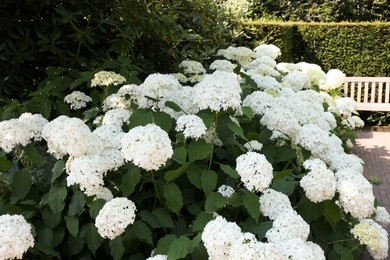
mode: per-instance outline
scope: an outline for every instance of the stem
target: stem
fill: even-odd
[[[340,240],[329,242],[328,243],[328,244],[332,244],[336,243],[349,241],[351,239],[342,239],[344,240]]]
[[[354,251],[360,244],[359,242],[358,244],[349,251],[348,252],[350,253]]]
[[[212,146],[212,150],[210,156],[209,162],[209,166],[208,169],[211,170],[211,168],[213,157],[214,150],[215,144],[215,143],[213,140]],[[217,130],[218,115],[218,112],[216,112],[215,115],[215,132],[217,138],[216,130]]]
[[[149,175],[150,173],[151,180],[153,184],[156,194],[156,196],[153,208],[155,208],[156,202],[156,198],[159,202],[161,206],[162,205],[162,201],[160,197],[160,195],[158,191],[154,176],[153,171],[148,171]]]

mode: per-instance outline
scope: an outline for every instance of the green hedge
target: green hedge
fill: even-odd
[[[239,45],[248,45],[248,41],[254,47],[261,43],[274,44],[281,48],[282,55],[279,59],[288,62],[297,62],[304,61],[319,64],[325,71],[333,68],[337,68],[341,70],[349,76],[390,76],[390,23],[309,23],[287,22],[248,22],[242,24],[242,29],[247,37],[239,39]]]

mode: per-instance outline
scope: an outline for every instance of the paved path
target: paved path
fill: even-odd
[[[374,192],[375,196],[384,206],[390,213],[390,127],[365,127],[356,131],[357,137],[356,141],[357,145],[352,149],[352,153],[354,153],[364,161],[364,175],[368,178],[375,176],[383,182],[380,186],[374,186]],[[373,259],[366,253],[361,260],[366,260]],[[390,227],[388,227],[387,231],[390,235]],[[390,252],[389,254],[389,260],[390,258]]]

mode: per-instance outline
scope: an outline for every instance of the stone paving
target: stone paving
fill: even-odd
[[[375,177],[382,181],[382,184],[378,186],[374,186],[374,193],[376,198],[381,202],[388,212],[390,212],[390,127],[365,127],[356,131],[357,136],[356,145],[351,152],[355,154],[364,161],[364,174],[366,178]],[[362,260],[368,260],[373,259],[366,253],[362,258]],[[390,227],[388,227],[387,231],[390,235]],[[390,258],[390,252],[389,254],[389,260]]]

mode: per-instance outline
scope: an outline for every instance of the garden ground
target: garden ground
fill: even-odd
[[[390,127],[376,127],[365,127],[356,131],[357,137],[356,141],[357,145],[352,150],[352,152],[361,158],[364,162],[364,175],[368,178],[375,176],[383,182],[380,186],[374,186],[374,193],[377,199],[381,201],[386,209],[390,212]],[[373,259],[366,253],[361,260],[368,260]],[[386,232],[390,233],[390,227],[388,227]]]

